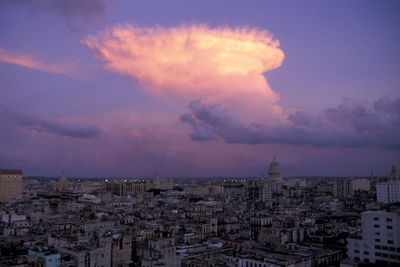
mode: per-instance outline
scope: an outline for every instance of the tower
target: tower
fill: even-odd
[[[397,170],[395,166],[392,166],[391,172],[389,178],[391,180],[398,180],[399,176],[398,175]]]
[[[154,174],[153,183],[153,188],[158,189],[160,189],[161,184],[160,179],[160,177],[158,173],[156,173]]]
[[[274,160],[270,163],[268,175],[269,175],[268,180],[271,181],[278,182],[282,182],[282,179],[280,169],[280,165],[276,160],[276,156],[274,156],[273,159]]]

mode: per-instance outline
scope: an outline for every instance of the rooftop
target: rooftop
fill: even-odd
[[[18,174],[22,175],[22,171],[21,170],[5,169],[0,169],[0,174]]]

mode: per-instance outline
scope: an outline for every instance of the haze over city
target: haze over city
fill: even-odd
[[[239,1],[108,1],[92,0],[50,1],[7,1],[0,1],[0,152],[1,168],[22,169],[25,175],[58,176],[63,168],[69,176],[103,177],[110,176],[149,176],[158,171],[163,177],[202,176],[260,176],[276,154],[284,176],[368,176],[371,171],[377,176],[388,176],[392,165],[400,166],[400,54],[398,50],[400,39],[399,1],[305,1],[254,1],[250,3]]]

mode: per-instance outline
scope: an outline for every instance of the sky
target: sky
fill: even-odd
[[[0,169],[22,169],[25,175],[58,176],[64,169],[67,176],[104,177],[151,177],[156,171],[163,177],[233,176],[237,177],[262,176],[276,155],[283,176],[351,176],[388,175],[392,165],[400,167],[400,56],[398,45],[400,41],[400,2],[396,1],[206,1],[50,0],[5,0],[0,3]]]

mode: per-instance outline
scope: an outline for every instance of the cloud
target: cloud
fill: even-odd
[[[236,28],[222,27],[214,28],[204,25],[195,25],[166,28],[162,27],[141,27],[130,25],[116,26],[82,40],[94,57],[100,60],[107,69],[129,77],[142,84],[155,95],[175,95],[192,99],[200,97],[203,101],[218,103],[231,108],[235,107],[242,119],[254,117],[261,113],[266,119],[268,114],[280,112],[280,107],[275,104],[280,97],[271,89],[263,73],[280,67],[284,58],[284,53],[279,47],[279,41],[273,38],[268,32],[244,27]]]
[[[100,136],[101,132],[97,127],[93,126],[85,126],[75,123],[62,122],[58,121],[53,121],[45,120],[7,110],[0,113],[0,116],[12,122],[15,122],[24,127],[22,130],[28,132],[36,134],[52,134],[71,137],[74,138],[96,138]]]
[[[53,13],[59,16],[63,19],[67,26],[69,30],[74,31],[78,31],[82,29],[87,23],[97,21],[102,19],[106,16],[107,6],[110,1],[104,0],[37,0],[33,1],[29,0],[9,0],[9,2],[21,4],[26,6],[33,11],[45,11]]]
[[[193,127],[194,131],[190,136],[191,139],[196,141],[200,141],[215,140],[216,138],[213,128],[205,123],[196,121],[196,119],[190,114],[184,114],[180,116],[181,121],[189,124]]]
[[[30,55],[18,53],[10,53],[4,49],[0,48],[0,62],[4,62],[21,66],[28,68],[37,70],[45,72],[59,74],[70,75],[73,73],[69,70],[73,68],[71,64],[56,64],[46,63],[36,59],[33,59]]]
[[[189,106],[190,113],[181,116],[181,121],[192,126],[194,131],[190,136],[192,140],[199,141],[221,139],[228,143],[254,144],[269,143],[276,143],[330,147],[355,147],[376,146],[394,149],[400,149],[400,109],[400,98],[392,99],[387,96],[376,101],[371,105],[346,98],[335,108],[327,109],[316,115],[301,111],[297,111],[289,115],[287,120],[277,125],[245,124],[239,120],[234,112],[217,104],[206,105],[199,101],[193,101]],[[207,132],[201,131],[206,128]]]
[[[197,141],[214,140],[217,135],[229,143],[247,143],[252,144],[259,143],[263,143],[265,139],[265,135],[264,131],[256,126],[251,127],[243,124],[237,117],[233,111],[227,108],[222,108],[219,104],[203,105],[199,99],[190,103],[189,107],[192,114],[185,114],[181,116],[181,121],[189,124],[193,127],[194,131],[191,135],[191,139]]]

